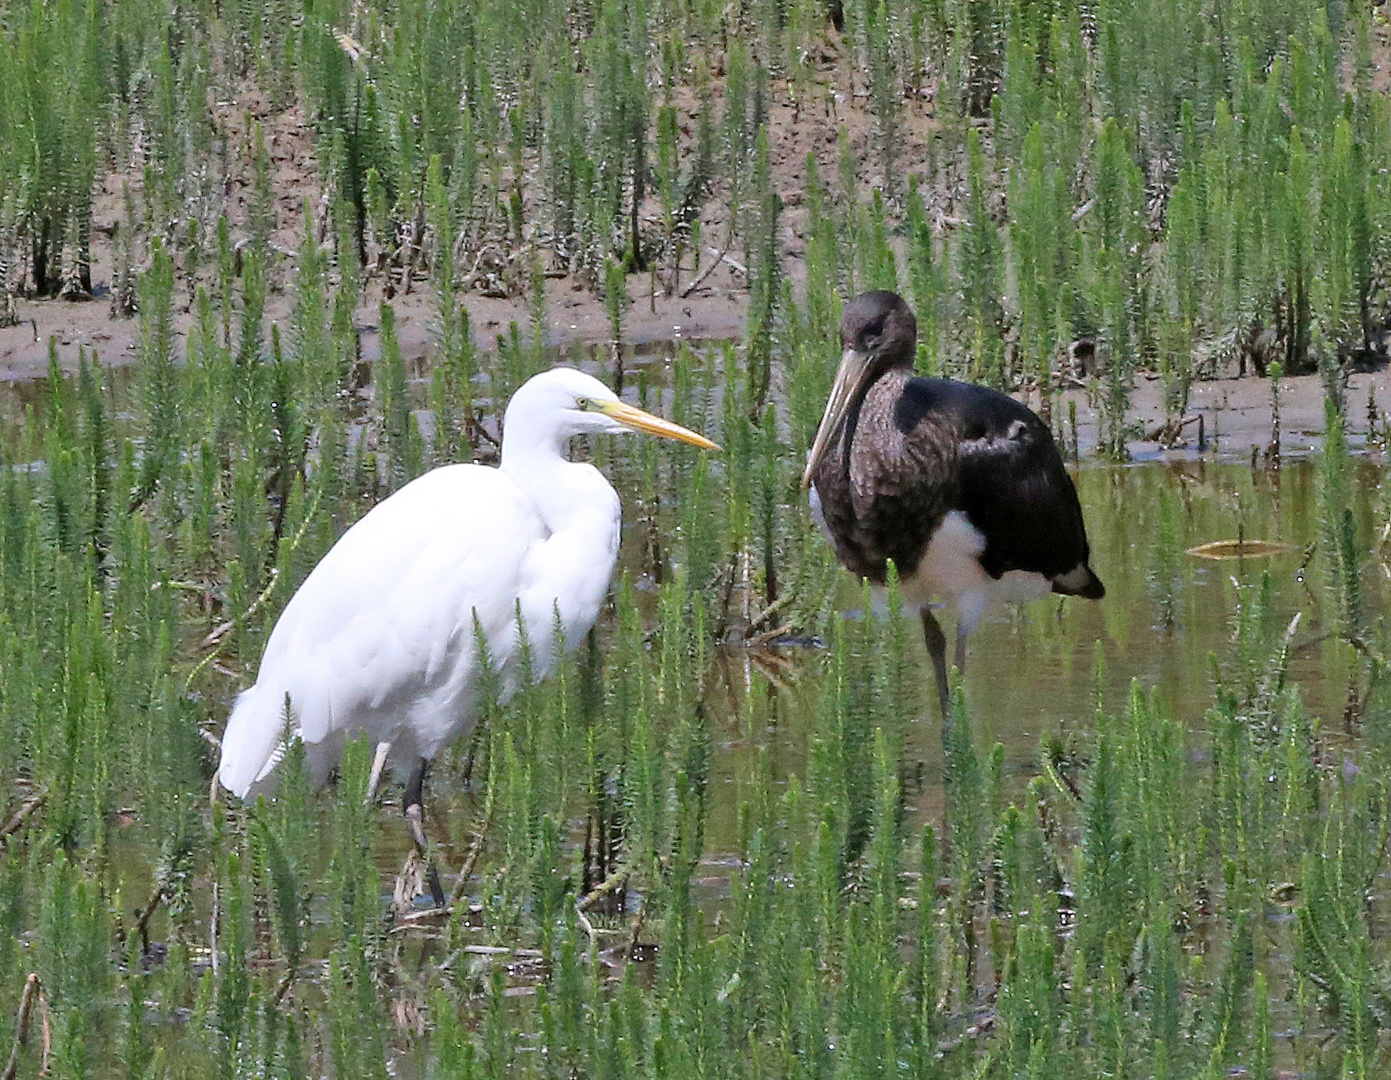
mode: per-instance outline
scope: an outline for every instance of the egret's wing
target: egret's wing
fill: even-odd
[[[256,684],[239,698],[224,735],[221,782],[239,796],[268,773],[280,754],[284,701],[288,693],[300,737],[310,746],[365,730],[370,740],[388,739],[422,698],[440,703],[441,715],[425,718],[416,739],[445,738],[466,717],[475,666],[475,636],[481,632],[494,667],[505,667],[516,647],[516,602],[527,553],[546,533],[530,502],[500,471],[467,464],[432,470],[380,504],[353,526],[318,564],[287,605],[267,642]]]

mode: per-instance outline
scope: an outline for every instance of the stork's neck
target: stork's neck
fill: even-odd
[[[850,464],[850,450],[863,421],[868,424],[878,424],[891,419],[893,412],[892,403],[900,397],[913,377],[912,366],[893,366],[882,372],[866,389],[859,399],[853,402],[847,414],[841,443],[843,468],[848,472]]]
[[[909,364],[897,365],[885,369],[867,390],[866,395],[887,393],[896,397],[901,393],[914,376],[913,367]]]

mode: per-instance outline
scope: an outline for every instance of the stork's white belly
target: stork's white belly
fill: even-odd
[[[915,574],[903,580],[902,593],[906,600],[922,605],[939,598],[954,603],[968,633],[974,630],[989,602],[1020,602],[1042,598],[1051,592],[1051,581],[1043,575],[1026,571],[1008,571],[998,579],[992,578],[981,566],[979,558],[986,548],[985,536],[971,524],[963,511],[950,511],[933,534]]]

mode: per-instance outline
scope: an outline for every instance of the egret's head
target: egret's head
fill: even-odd
[[[528,441],[561,440],[583,433],[621,433],[639,431],[687,442],[708,449],[719,449],[718,445],[694,432],[623,402],[599,380],[569,367],[558,367],[532,377],[513,395],[504,417],[504,447],[509,438],[528,437]]]
[[[860,399],[880,376],[894,367],[913,367],[916,345],[916,320],[911,308],[897,293],[879,290],[863,293],[850,302],[843,311],[840,328],[843,353],[821,423],[816,434],[803,477],[803,486],[809,486],[814,470],[840,435],[853,403]]]

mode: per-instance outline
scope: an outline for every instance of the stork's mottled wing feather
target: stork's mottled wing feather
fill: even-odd
[[[1030,571],[1052,578],[1085,564],[1089,556],[1080,502],[1049,430],[1031,410],[1011,397],[983,387],[948,380],[913,378],[898,404],[896,422],[901,429],[914,430],[922,418],[931,414],[933,427],[948,427],[957,433],[957,505],[988,540],[980,561],[987,573],[996,578],[1012,570]]]

